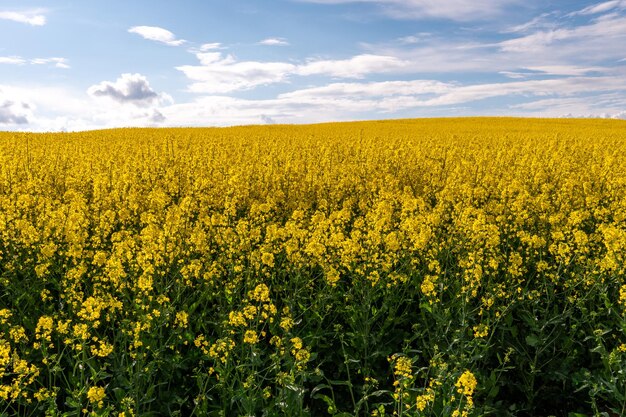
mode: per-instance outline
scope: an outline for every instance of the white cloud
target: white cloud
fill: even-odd
[[[87,90],[88,94],[94,97],[106,97],[123,104],[128,103],[138,106],[147,106],[169,99],[169,96],[156,93],[150,86],[146,77],[140,74],[136,74],[124,73],[115,82],[105,81],[92,86]]]
[[[555,13],[544,13],[536,17],[525,23],[513,26],[508,28],[503,31],[503,33],[524,33],[528,32],[532,30],[543,29],[550,29],[555,28],[556,24],[554,20]]]
[[[569,16],[582,15],[589,15],[603,13],[616,9],[626,9],[626,0],[613,0],[595,4],[587,7],[583,9],[569,14]]]
[[[57,68],[65,69],[69,69],[70,67],[66,58],[56,57],[49,58],[37,58],[30,60],[30,63],[36,65],[53,64]]]
[[[5,128],[9,127],[28,128],[32,118],[35,105],[30,101],[15,93],[12,88],[0,85],[0,126]]]
[[[573,97],[542,99],[528,102],[512,106],[513,111],[520,110],[529,115],[541,115],[545,117],[569,117],[586,118],[590,117],[597,118],[606,118],[623,119],[626,114],[624,110],[626,103],[624,99],[618,100],[613,99],[614,94],[601,94],[594,97]]]
[[[154,41],[162,43],[167,45],[174,46],[179,46],[185,43],[186,41],[181,39],[177,39],[175,35],[171,32],[163,28],[151,26],[135,26],[128,29],[128,32],[137,34],[145,39]]]
[[[422,32],[414,35],[411,35],[398,38],[397,41],[402,44],[417,44],[429,39],[432,35],[431,33],[426,32]]]
[[[360,3],[373,3],[381,7],[382,11],[389,16],[394,18],[402,19],[445,18],[460,21],[465,21],[488,18],[499,15],[508,9],[511,5],[522,4],[521,0],[300,0],[314,3],[327,4]]]
[[[208,52],[206,51],[214,50],[223,49],[223,47],[221,43],[216,42],[214,43],[206,43],[201,45],[198,49],[202,52]]]
[[[0,99],[0,125],[27,125],[29,122],[30,105],[22,102],[16,102],[4,99]]]
[[[282,38],[268,38],[259,42],[260,45],[271,46],[287,46],[290,44],[289,43],[286,39]]]
[[[569,78],[520,81],[504,83],[490,83],[465,86],[459,86],[440,96],[417,103],[420,106],[444,106],[465,103],[497,97],[521,95],[522,96],[548,96],[563,97],[577,95],[585,93],[592,94],[600,92],[619,91],[626,91],[626,85],[620,77],[573,77]]]
[[[23,11],[19,12],[13,11],[0,11],[0,19],[13,21],[26,24],[33,26],[42,26],[46,24],[46,18],[41,9],[35,9],[37,10]]]
[[[69,69],[70,67],[66,58],[56,57],[46,58],[42,58],[26,59],[20,56],[9,56],[7,57],[0,57],[0,64],[24,65],[28,63],[33,65],[37,65],[52,64],[55,68]]]
[[[235,91],[249,90],[259,86],[277,83],[284,83],[289,81],[290,76],[306,76],[319,75],[340,78],[362,78],[369,74],[394,72],[402,69],[407,63],[395,57],[365,54],[342,60],[312,60],[300,65],[294,63],[282,62],[237,61],[233,55],[225,55],[219,52],[199,52],[195,54],[201,65],[187,65],[175,67],[193,81],[188,90],[196,93],[219,94]]]
[[[166,117],[158,110],[157,109],[153,109],[151,114],[149,114],[149,120],[157,124],[162,123],[166,121]]]
[[[297,68],[293,64],[281,62],[238,61],[231,55],[224,56],[219,52],[195,53],[201,65],[187,65],[175,67],[188,77],[193,83],[188,87],[191,92],[202,93],[225,93],[240,90],[248,90],[258,86],[287,81],[287,76]]]
[[[4,57],[0,57],[0,64],[4,64],[21,65],[25,64],[27,61],[23,58],[19,56],[6,56]]]
[[[311,99],[329,97],[380,97],[398,95],[412,95],[416,96],[434,94],[441,94],[447,92],[452,88],[453,84],[432,80],[413,80],[411,81],[392,81],[357,83],[333,83],[325,86],[302,89],[282,94],[278,97],[285,99]]]
[[[524,67],[526,69],[540,73],[543,75],[554,75],[577,76],[588,75],[586,74],[597,72],[606,72],[608,68],[602,67],[581,67],[570,65],[545,65],[541,66],[534,66]]]
[[[536,32],[529,35],[504,41],[500,43],[501,50],[505,52],[532,52],[536,50],[536,48],[542,48],[556,42],[556,41],[568,39],[572,37],[572,31],[568,29],[558,29],[556,30]]]
[[[308,106],[320,109],[335,109],[336,114],[354,113],[368,107],[371,112],[383,114],[406,110],[440,109],[437,114],[441,115],[441,109],[450,109],[454,106],[463,105],[482,100],[499,97],[517,97],[523,100],[531,100],[535,97],[539,97],[543,100],[566,100],[578,103],[578,109],[586,110],[586,106],[613,112],[626,106],[626,99],[624,93],[626,86],[619,77],[573,77],[562,79],[542,80],[464,85],[427,80],[359,83],[336,83],[321,87],[298,90],[280,95],[276,101],[283,103],[289,103],[293,106]],[[499,107],[496,112],[503,114],[511,114],[511,108]],[[550,111],[551,117],[568,113]],[[542,108],[543,114],[547,114],[549,109]],[[615,96],[612,100],[607,100],[611,93]],[[573,104],[568,110],[574,110]]]
[[[299,123],[381,117],[399,112],[417,117],[430,115],[453,114],[459,106],[486,99],[500,97],[516,97],[521,100],[545,100],[545,106],[513,107],[500,106],[496,109],[472,111],[477,114],[511,114],[556,117],[569,113],[584,114],[617,113],[626,106],[624,95],[626,84],[617,76],[601,77],[571,77],[567,78],[464,85],[457,83],[446,83],[433,80],[333,83],[323,86],[300,89],[279,95],[275,98],[254,100],[222,96],[202,96],[190,102],[163,107],[162,112],[167,118],[167,123],[174,125],[224,125],[265,123],[269,120],[278,123]],[[468,106],[460,114],[467,114]]]
[[[408,63],[394,56],[389,56],[369,54],[361,54],[348,59],[340,60],[312,60],[305,64],[298,67],[297,72],[300,75],[325,75],[340,78],[362,78],[366,75],[374,73],[382,73],[397,72],[406,67]]]
[[[531,74],[523,72],[515,71],[501,71],[498,73],[507,77],[507,78],[516,79],[522,79],[526,78]]]
[[[91,96],[80,90],[71,90],[65,87],[30,84],[19,86],[0,85],[0,106],[5,106],[0,112],[7,123],[0,125],[0,129],[11,130],[42,131],[69,131],[132,126],[157,126],[169,123],[160,105],[171,106],[173,101],[166,100],[167,96],[161,95],[164,99],[149,106],[121,105],[115,100],[106,100]],[[12,102],[6,107],[6,102]]]
[[[623,53],[619,48],[606,48],[607,42],[626,42],[626,16],[609,14],[595,20],[589,24],[577,26],[572,28],[559,28],[551,30],[538,31],[525,36],[504,41],[499,44],[501,51],[507,52],[541,54],[549,49],[560,56],[566,54],[575,56],[579,58],[614,58],[621,57]]]

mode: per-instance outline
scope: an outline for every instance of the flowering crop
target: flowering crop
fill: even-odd
[[[385,121],[305,126],[237,127],[225,129],[134,129],[52,134],[0,133],[0,415],[129,416],[160,415],[253,416],[394,415],[417,416],[547,415],[571,412],[626,414],[626,180],[626,123],[620,121],[491,119],[483,118]]]

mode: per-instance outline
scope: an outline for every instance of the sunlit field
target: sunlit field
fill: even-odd
[[[0,133],[0,416],[9,416],[359,416],[626,416],[626,121],[470,118],[385,121],[297,126],[236,127],[221,129],[127,129],[55,134]]]

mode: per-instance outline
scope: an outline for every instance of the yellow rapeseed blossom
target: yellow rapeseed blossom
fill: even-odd
[[[54,328],[54,319],[49,316],[43,316],[38,319],[38,322],[36,328],[36,339],[40,340],[44,340],[50,342],[51,340],[51,334]]]
[[[176,313],[175,322],[175,326],[183,328],[186,328],[188,325],[188,320],[189,316],[187,312],[183,311],[181,311]]]
[[[271,268],[272,267],[274,267],[274,256],[273,254],[268,252],[264,252],[261,257],[261,260],[263,264]]]
[[[93,386],[89,388],[87,394],[87,398],[91,404],[94,404],[98,408],[103,408],[103,400],[105,397],[105,388],[101,387]]]
[[[489,334],[489,328],[486,324],[481,324],[473,327],[474,335],[475,338],[484,338],[488,336]]]
[[[256,332],[252,330],[247,330],[244,335],[243,343],[254,344],[255,344],[259,341],[257,332]]]
[[[394,374],[396,377],[409,378],[413,378],[412,366],[412,362],[410,358],[405,356],[400,356],[395,359],[394,370]]]
[[[435,394],[433,389],[431,388],[427,388],[425,394],[418,395],[416,398],[416,406],[419,411],[424,411],[428,404],[433,402],[435,399]]]
[[[259,302],[267,302],[270,300],[269,295],[269,289],[267,285],[263,284],[260,284],[255,287],[255,289],[248,294],[248,297],[252,300]]]
[[[471,371],[466,370],[459,378],[455,384],[457,388],[457,392],[466,396],[472,396],[477,385],[477,381],[475,377]]]

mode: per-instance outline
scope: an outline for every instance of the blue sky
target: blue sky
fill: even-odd
[[[552,117],[603,117],[626,118],[626,0],[595,1],[451,0],[224,0],[184,1],[2,0],[0,4],[0,130],[58,131],[127,126],[211,126],[444,116],[501,115]]]

